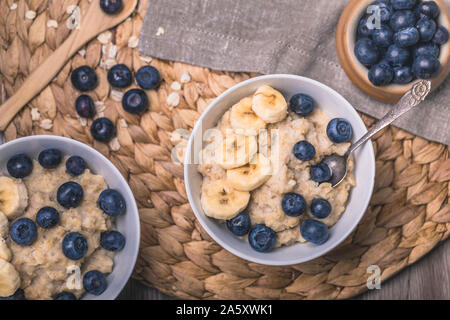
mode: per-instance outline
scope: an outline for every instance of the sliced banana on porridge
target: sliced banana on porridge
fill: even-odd
[[[10,219],[14,218],[25,210],[28,204],[28,194],[26,186],[19,180],[15,180],[11,178],[3,176],[4,177],[0,177],[0,210]]]
[[[0,237],[0,258],[1,260],[10,261],[12,257],[12,255],[11,251],[8,247],[4,238]]]
[[[233,169],[227,170],[227,178],[231,185],[236,189],[240,191],[251,191],[256,189],[268,180],[271,176],[272,170],[271,161],[262,154],[258,153],[250,163],[242,167],[237,168]]]
[[[240,167],[247,164],[253,157],[257,152],[257,140],[255,136],[250,136],[241,134],[227,133],[223,139],[216,152],[215,157],[216,163],[225,169],[231,169],[235,168]]]
[[[203,208],[207,216],[217,219],[230,219],[234,217],[247,207],[250,197],[250,192],[239,191],[233,188],[230,182],[226,179],[221,179],[204,184],[201,199],[202,208]]]
[[[258,117],[252,109],[252,97],[246,97],[240,101],[231,108],[230,117],[230,122],[233,129],[241,129],[252,133],[257,134],[259,130],[264,129],[266,125],[265,121]]]
[[[20,286],[20,278],[19,274],[15,268],[12,264],[4,260],[0,259],[0,297],[7,297],[13,295]]]
[[[278,91],[269,86],[265,85],[259,88],[255,93],[252,100],[252,109],[258,117],[268,123],[275,123],[280,121],[284,119],[287,115],[287,103],[285,99],[282,94]]]
[[[1,211],[0,212],[0,237],[6,238],[9,232],[9,224],[7,216]]]

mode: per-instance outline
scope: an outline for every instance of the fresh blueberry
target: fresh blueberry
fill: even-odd
[[[27,155],[23,154],[16,154],[9,159],[7,163],[7,170],[10,175],[15,178],[21,179],[26,177],[31,174],[31,173],[33,169],[33,163],[32,161]]]
[[[310,207],[312,215],[317,218],[322,219],[326,218],[330,215],[332,208],[330,203],[326,200],[322,198],[316,198],[312,200]]]
[[[385,55],[385,59],[394,67],[396,67],[408,65],[411,60],[411,54],[408,48],[401,48],[394,44],[394,45],[389,46],[389,47]]]
[[[347,142],[351,140],[353,134],[353,130],[351,124],[346,120],[342,118],[334,118],[328,123],[326,132],[330,140],[335,143],[340,143]]]
[[[394,70],[394,76],[393,83],[400,84],[405,84],[409,83],[413,80],[414,76],[411,67],[407,66],[403,66],[405,67],[395,67]]]
[[[137,71],[136,76],[136,80],[139,86],[144,89],[148,90],[157,88],[158,87],[161,80],[160,75],[157,69],[152,66],[143,66]]]
[[[421,55],[431,55],[437,58],[438,58],[440,53],[440,49],[438,45],[435,43],[429,42],[431,43],[419,44],[414,48],[413,54],[414,58],[416,58]]]
[[[134,114],[138,114],[143,112],[147,110],[149,105],[148,97],[144,91],[140,89],[131,89],[125,93],[122,99],[122,103],[123,109],[129,113]]]
[[[413,9],[415,6],[417,2],[417,0],[391,0],[391,3],[394,9],[397,10]]]
[[[299,93],[291,97],[290,102],[290,107],[291,111],[292,111],[301,117],[305,117],[312,113],[314,109],[315,103],[314,105],[314,100],[308,95]]]
[[[311,180],[312,180],[319,183],[326,182],[330,180],[332,175],[331,176],[331,172],[330,168],[324,163],[322,162],[312,166],[310,168],[310,174]]]
[[[417,22],[416,27],[420,35],[420,39],[422,42],[426,42],[431,41],[437,29],[437,26],[435,21],[427,17],[421,19]]]
[[[125,200],[121,194],[117,191],[112,189],[108,189],[103,191],[100,195],[98,199],[98,204],[99,208],[103,210],[106,215],[113,216],[118,216],[126,212],[126,204]]]
[[[256,224],[251,230],[249,234],[249,242],[251,247],[255,250],[259,252],[267,252],[271,251],[274,247],[276,242],[276,235],[275,231],[268,227],[263,224]]]
[[[57,200],[59,204],[63,207],[67,209],[71,208],[75,208],[79,206],[83,198],[83,191],[82,187],[77,182],[69,181],[60,186],[57,191]]]
[[[405,48],[406,47],[410,47],[418,43],[420,39],[420,34],[418,30],[414,27],[409,27],[399,31],[394,34],[394,42],[397,46]]]
[[[35,224],[31,219],[27,218],[20,218],[11,225],[10,232],[11,239],[18,244],[22,246],[28,246],[32,244],[36,240],[37,236],[37,228]]]
[[[85,237],[81,234],[77,232],[70,232],[63,238],[62,245],[62,249],[63,253],[68,259],[76,261],[82,259],[86,254],[88,250],[88,243]]]
[[[422,1],[417,7],[416,12],[418,17],[421,18],[425,16],[430,18],[435,19],[439,16],[440,12],[440,8],[439,7],[436,3],[435,1]]]
[[[73,176],[77,176],[82,175],[86,168],[86,164],[84,160],[84,159],[78,156],[72,156],[66,160],[66,172],[71,175]]]
[[[379,51],[375,43],[371,40],[367,38],[363,38],[363,39],[358,40],[355,46],[354,51],[357,58],[363,65],[370,66],[374,64],[379,60],[380,56]]]
[[[42,208],[37,212],[36,217],[36,224],[45,229],[49,229],[54,227],[58,224],[59,220],[59,214],[58,212],[55,208],[47,206]]]
[[[86,291],[91,294],[96,295],[100,295],[106,290],[107,286],[107,282],[105,277],[100,271],[96,270],[93,270],[86,273],[83,278],[83,286]]]
[[[379,47],[389,47],[393,42],[393,37],[394,33],[390,27],[386,25],[382,25],[381,27],[373,30],[371,34],[372,39],[375,44]]]
[[[436,31],[432,40],[435,43],[439,45],[442,45],[446,43],[449,39],[449,34],[448,30],[444,27],[443,26],[439,26]]]
[[[84,92],[87,91],[93,90],[96,86],[98,81],[97,76],[94,70],[88,66],[82,66],[77,68],[72,72],[71,77],[71,81],[74,87],[80,91]]]
[[[108,142],[114,137],[115,133],[115,129],[114,125],[110,119],[106,118],[99,118],[95,120],[94,120],[92,124],[90,129],[92,137],[96,140],[100,141],[101,142]]]
[[[408,10],[403,10],[399,11],[396,11],[392,16],[390,21],[390,25],[393,31],[396,32],[409,27],[414,27],[416,23],[417,19],[415,15],[412,11]]]
[[[122,0],[100,0],[100,6],[103,11],[107,14],[116,14],[120,12],[123,8],[123,4]]]
[[[242,236],[247,235],[249,231],[251,226],[251,222],[250,217],[247,211],[244,211],[240,213],[235,217],[231,219],[226,222],[228,229],[234,234],[238,236]]]
[[[385,1],[376,1],[371,4],[372,5],[378,6],[378,7],[380,11],[380,18],[382,22],[388,22],[390,19],[394,11],[392,6],[389,2]]]
[[[436,57],[429,55],[422,55],[417,57],[414,61],[412,68],[414,74],[417,78],[424,79],[428,79],[436,77],[439,72],[441,68],[440,61]]]
[[[26,300],[26,298],[23,289],[21,289],[19,288],[13,295],[6,297],[0,297],[0,301],[9,300]]]
[[[299,141],[294,145],[293,149],[293,153],[296,158],[302,161],[309,161],[313,159],[315,155],[315,149],[313,145],[307,141]]]
[[[48,169],[53,169],[57,167],[58,167],[62,160],[62,152],[56,149],[47,149],[40,152],[40,153],[38,157],[38,161],[43,168]]]
[[[122,64],[118,64],[116,65],[115,65],[108,71],[107,78],[109,82],[113,87],[124,88],[130,86],[132,82],[132,74],[130,70],[126,65]]]
[[[300,232],[302,236],[305,240],[313,243],[317,245],[320,245],[324,243],[328,240],[329,235],[327,226],[323,223],[319,221],[311,219],[303,221],[300,227]]]
[[[125,245],[126,241],[126,240],[122,233],[113,230],[111,231],[102,232],[101,235],[100,243],[103,248],[109,251],[117,251],[123,249]]]
[[[376,86],[384,86],[389,84],[392,82],[394,75],[392,67],[387,63],[383,62],[385,63],[379,63],[371,67],[368,74],[368,78],[371,83]]]
[[[53,300],[77,300],[76,296],[72,293],[71,292],[63,291],[55,296]]]
[[[90,96],[86,95],[81,95],[76,99],[75,106],[76,111],[79,116],[85,118],[93,118],[95,114],[96,110],[95,109],[95,105],[93,100]]]
[[[371,25],[368,20],[369,17],[365,16],[360,20],[358,25],[357,32],[358,37],[363,38],[369,37],[371,33],[374,28],[375,27],[373,23]]]
[[[283,196],[281,205],[283,210],[285,214],[291,217],[297,217],[304,213],[306,209],[307,205],[305,200],[304,197],[299,194],[291,192],[289,193],[288,193]]]

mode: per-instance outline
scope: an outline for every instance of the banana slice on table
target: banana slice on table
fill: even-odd
[[[222,179],[204,184],[201,199],[202,208],[208,216],[217,219],[231,219],[237,215],[247,207],[250,197],[250,193],[236,190],[232,187],[228,180],[224,179]]]
[[[258,117],[268,123],[274,123],[278,122],[282,120],[286,117],[287,113],[287,103],[283,95],[278,91],[269,86],[265,85],[257,89],[253,97],[252,104],[252,109]]]
[[[1,211],[0,212],[0,238],[6,238],[9,232],[9,224],[8,219],[5,214]]]
[[[20,278],[19,274],[15,268],[12,264],[4,260],[0,259],[0,297],[8,297],[14,294],[20,285]]]
[[[271,161],[262,154],[260,153],[255,156],[250,163],[242,167],[237,168],[229,170],[227,170],[227,178],[232,186],[236,189],[240,191],[251,191],[256,189],[264,183],[271,177],[272,171]]]
[[[10,219],[11,219],[22,213],[26,208],[28,204],[28,195],[26,187],[20,180],[15,180],[8,177],[2,176],[0,179],[0,210]]]
[[[0,260],[10,261],[12,257],[12,255],[11,251],[8,247],[6,243],[5,239],[0,237]]]
[[[258,134],[258,131],[266,127],[266,123],[253,112],[252,107],[252,97],[246,97],[240,101],[231,108],[230,116],[230,120],[231,126],[235,129],[242,129],[246,131],[250,131],[254,135]]]
[[[216,163],[220,166],[225,169],[231,169],[239,167],[244,165],[248,163],[253,157],[257,151],[257,140],[255,136],[250,136],[241,134],[227,133],[220,144],[216,152],[215,157]]]

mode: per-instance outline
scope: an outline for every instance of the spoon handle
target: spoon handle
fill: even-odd
[[[420,104],[431,91],[431,82],[427,80],[420,80],[414,84],[410,91],[408,91],[392,109],[380,120],[361,138],[351,146],[346,155],[347,156],[362,145],[374,135],[381,130],[390,124],[405,113]]]

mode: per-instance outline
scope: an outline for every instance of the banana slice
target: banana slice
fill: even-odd
[[[287,103],[285,99],[282,94],[278,91],[269,86],[265,85],[257,89],[253,97],[252,104],[252,109],[258,117],[268,123],[274,123],[278,122],[282,120],[286,117],[287,113]]]
[[[6,238],[9,232],[9,224],[8,219],[5,214],[1,211],[0,212],[0,238]]]
[[[206,183],[203,187],[201,198],[202,207],[208,216],[217,219],[231,219],[237,215],[247,207],[250,197],[250,193],[236,190],[232,187],[228,180],[224,179],[220,179],[212,182]]]
[[[244,166],[235,169],[227,170],[227,178],[232,186],[237,190],[242,191],[251,191],[256,189],[268,180],[271,176],[271,161],[263,155],[259,153],[255,157],[250,163]]]
[[[14,294],[20,285],[20,278],[19,274],[15,268],[12,264],[4,260],[0,260],[0,297],[8,297]]]
[[[231,108],[230,116],[230,120],[231,126],[235,129],[239,129],[247,131],[254,135],[258,134],[258,131],[266,127],[266,123],[253,112],[252,107],[252,97],[246,97],[240,101]]]
[[[14,180],[8,177],[2,176],[4,177],[0,177],[0,210],[10,219],[11,219],[22,213],[26,208],[28,204],[28,195],[26,187],[23,183],[18,180]]]
[[[5,240],[3,240],[5,239],[0,237],[0,260],[10,261],[12,256],[11,250],[8,247]]]
[[[231,169],[239,167],[244,165],[248,163],[253,157],[257,151],[257,140],[255,136],[250,136],[241,134],[227,133],[223,139],[222,143],[220,143],[215,155],[216,163],[220,166],[225,169]]]

